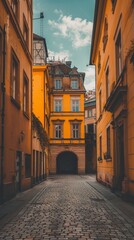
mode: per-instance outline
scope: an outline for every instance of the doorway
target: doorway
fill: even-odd
[[[57,166],[57,174],[77,174],[78,172],[78,160],[76,154],[70,151],[65,151],[63,152],[62,152],[58,155],[56,160]]]
[[[125,162],[124,155],[124,126],[122,123],[122,125],[118,127],[117,132],[117,139],[118,137],[117,142],[117,189],[118,191],[122,191],[122,181],[124,180],[125,172],[125,165],[124,160]]]
[[[20,192],[21,190],[21,173],[22,159],[22,152],[21,151],[17,151],[16,154],[16,192]]]

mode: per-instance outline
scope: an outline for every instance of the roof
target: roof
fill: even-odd
[[[66,63],[65,61],[65,63],[58,61],[51,61],[53,62],[49,62],[50,66],[57,67],[61,68],[59,69],[64,73],[62,74],[69,75],[78,75],[82,77],[84,83],[84,81],[85,73],[83,72],[78,72],[76,67],[72,67],[74,68],[68,66]]]
[[[92,106],[96,106],[96,98],[91,98],[93,99],[85,100],[84,105],[85,107]]]

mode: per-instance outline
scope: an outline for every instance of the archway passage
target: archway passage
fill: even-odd
[[[57,174],[77,174],[78,172],[78,160],[76,154],[72,152],[68,151],[63,151],[65,152],[62,152],[58,155],[56,160],[57,164]]]

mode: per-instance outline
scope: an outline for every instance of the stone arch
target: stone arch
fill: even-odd
[[[60,153],[59,153],[56,159],[56,173],[59,174],[77,174],[78,172],[78,160],[77,156],[74,152],[70,151],[64,151]]]

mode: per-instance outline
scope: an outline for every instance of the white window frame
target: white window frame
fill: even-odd
[[[72,138],[74,139],[78,139],[80,136],[80,124],[78,123],[72,123]]]
[[[55,98],[54,99],[54,111],[57,112],[61,112],[62,110],[62,97],[57,97]]]
[[[71,99],[71,111],[74,112],[79,112],[80,110],[80,99]]]
[[[58,139],[61,139],[62,137],[62,127],[63,129],[62,124],[54,124],[54,137]]]
[[[88,116],[88,110],[85,110],[85,118],[89,117]]]
[[[72,81],[71,79],[71,88],[74,89],[78,89],[78,80],[77,79],[73,79]]]
[[[61,89],[62,87],[62,83],[61,79],[55,79],[55,89]]]

